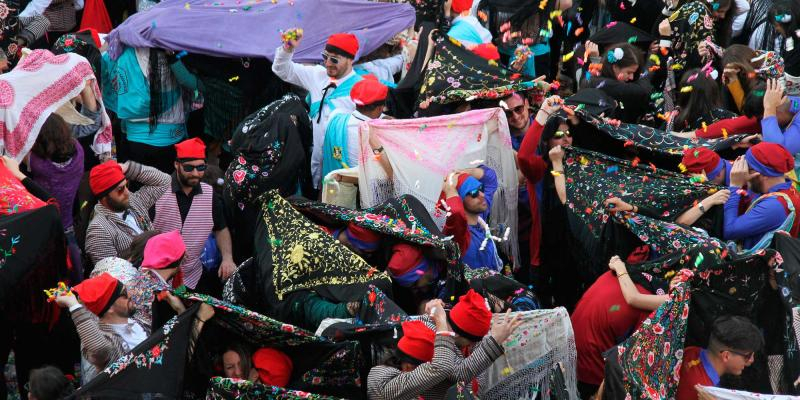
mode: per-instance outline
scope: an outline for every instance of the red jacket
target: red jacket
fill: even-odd
[[[530,248],[530,264],[537,267],[540,263],[539,252],[542,232],[539,206],[536,191],[536,184],[540,182],[544,176],[548,167],[544,159],[537,152],[543,129],[543,126],[534,119],[524,137],[517,154],[518,166],[526,180],[527,189],[529,198],[531,217],[531,227],[529,244]]]
[[[722,130],[725,129],[728,135],[745,134],[754,134],[761,133],[762,129],[759,120],[755,118],[751,118],[744,116],[740,116],[735,118],[724,119],[707,126],[706,129],[698,129],[694,132],[698,138],[712,139],[713,138],[719,138],[724,136]]]

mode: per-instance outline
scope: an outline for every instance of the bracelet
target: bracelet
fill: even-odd
[[[455,332],[449,331],[438,331],[437,330],[436,335],[446,336],[455,337]]]
[[[623,276],[628,275],[628,272],[624,272],[624,273],[617,275],[617,277],[618,279],[622,277]]]
[[[563,173],[564,175],[564,171],[562,170],[551,170],[550,172],[552,176],[556,177],[558,176],[562,176]]]
[[[373,154],[376,155],[377,155],[383,152],[384,151],[384,147],[382,146],[378,148],[372,148]]]
[[[195,319],[203,323],[205,323],[209,320],[204,320],[198,317],[195,317]]]
[[[706,213],[706,210],[703,204],[701,203],[703,202],[699,202],[698,204],[698,208],[702,213]]]

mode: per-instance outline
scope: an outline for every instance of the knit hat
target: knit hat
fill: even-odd
[[[466,294],[460,297],[458,303],[453,307],[448,316],[448,321],[455,332],[464,337],[472,341],[478,341],[489,332],[491,325],[492,314],[485,299],[471,288]]]
[[[794,168],[794,157],[781,145],[775,143],[761,142],[747,150],[745,158],[750,168],[764,176],[771,177],[775,177],[782,176]]]
[[[205,159],[206,157],[205,151],[206,147],[203,141],[199,138],[192,138],[175,144],[175,147],[178,161],[179,160]]]
[[[685,168],[687,173],[696,174],[705,173],[708,178],[712,179],[718,175],[721,169],[723,161],[716,152],[704,147],[697,147],[699,148],[688,149],[684,151],[683,157],[681,163]]]
[[[471,51],[475,54],[487,60],[492,60],[497,61],[500,59],[500,55],[496,46],[490,43],[486,43],[484,44],[480,44],[472,48]]]
[[[293,368],[293,362],[286,354],[278,350],[271,348],[261,348],[254,353],[252,357],[253,366],[257,371],[262,384],[280,387],[286,387],[290,380]]]
[[[363,79],[353,85],[350,94],[351,100],[358,106],[364,106],[385,101],[388,94],[388,87],[381,83],[372,75],[365,75]]]
[[[358,51],[359,47],[358,40],[355,35],[347,33],[338,33],[330,36],[326,44],[326,51],[354,59]]]
[[[161,234],[154,236],[147,241],[144,251],[144,257],[141,266],[142,268],[157,269],[163,269],[174,263],[182,258],[186,250],[184,242],[178,229],[170,232]]]
[[[455,13],[459,14],[464,11],[468,10],[472,7],[473,1],[474,0],[453,0],[453,4],[452,2],[451,8]]]
[[[434,347],[435,333],[421,321],[416,320],[414,321],[407,321],[402,323],[403,336],[399,341],[397,347],[400,352],[413,359],[421,364],[432,360],[434,353]]]
[[[71,289],[78,295],[80,300],[87,309],[96,315],[100,317],[106,312],[121,294],[124,285],[108,273],[104,273],[96,277],[85,280]]]
[[[351,223],[343,230],[348,240],[353,246],[362,251],[373,251],[378,249],[381,237],[379,233],[373,231],[362,227],[353,223]],[[334,236],[338,238],[338,234]]]
[[[402,286],[407,287],[411,286],[420,279],[429,268],[429,264],[423,255],[423,252],[416,246],[405,243],[398,243],[393,246],[391,258],[387,264],[387,268],[392,278]]]
[[[92,192],[96,197],[103,197],[125,179],[121,166],[114,160],[109,160],[92,168],[89,177],[89,185]]]

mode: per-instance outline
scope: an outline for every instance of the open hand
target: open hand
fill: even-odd
[[[513,318],[510,316],[511,311],[510,309],[506,311],[503,321],[493,324],[491,328],[491,336],[496,340],[499,345],[506,341],[513,331],[521,325],[522,321],[519,320],[520,314],[516,314]]]
[[[731,170],[730,177],[730,185],[736,187],[741,187],[745,185],[749,180],[754,178],[760,175],[759,173],[755,172],[751,174],[749,171],[749,166],[747,162],[744,157],[740,156],[734,162]]]

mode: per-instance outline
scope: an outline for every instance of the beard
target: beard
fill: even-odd
[[[189,187],[193,187],[199,184],[200,180],[200,178],[188,178],[179,173],[176,173],[179,182],[182,186]]]
[[[123,212],[129,208],[129,200],[119,201],[116,200],[110,197],[108,197],[107,205],[109,209],[110,209],[114,212]]]

